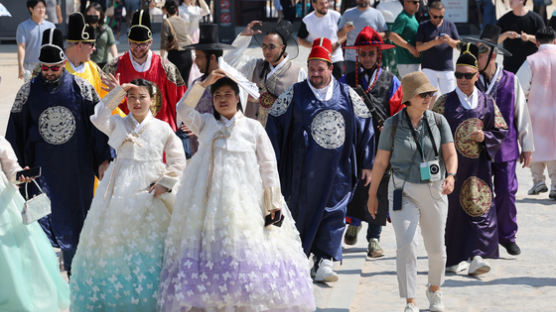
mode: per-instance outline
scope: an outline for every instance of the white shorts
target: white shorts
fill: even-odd
[[[439,89],[439,93],[437,93],[437,96],[448,93],[456,89],[456,80],[454,75],[454,71],[438,71],[426,68],[423,68],[422,71],[428,78],[430,82],[435,88]]]

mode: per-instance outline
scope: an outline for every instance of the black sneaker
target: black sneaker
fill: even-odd
[[[501,244],[506,250],[508,253],[509,254],[515,256],[519,255],[521,252],[521,251],[518,245],[514,242],[508,242],[510,243]]]
[[[344,237],[344,243],[347,245],[355,245],[357,241],[357,236],[360,230],[361,230],[361,226],[356,226],[349,224]]]

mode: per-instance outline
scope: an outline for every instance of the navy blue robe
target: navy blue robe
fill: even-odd
[[[275,150],[283,195],[293,215],[306,254],[314,253],[318,257],[331,257],[338,261],[342,258],[341,245],[347,206],[357,182],[357,174],[362,169],[371,169],[373,164],[374,146],[374,132],[370,112],[357,94],[349,86],[339,83],[333,78],[333,96],[330,100],[322,102],[315,97],[306,80],[293,85],[277,99],[269,113],[266,129]]]
[[[23,85],[17,95],[11,111],[5,138],[12,144],[21,166],[42,167],[42,175],[38,180],[42,189],[50,199],[52,213],[39,221],[54,246],[63,249],[65,268],[69,270],[83,223],[92,200],[94,179],[100,164],[111,158],[107,137],[93,126],[89,119],[94,111],[94,107],[100,100],[92,85],[83,79],[64,72],[57,84],[48,83],[41,74]],[[39,192],[33,187],[33,195]]]

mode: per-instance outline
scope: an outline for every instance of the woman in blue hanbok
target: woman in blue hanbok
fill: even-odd
[[[22,170],[10,143],[0,136],[0,160],[2,168],[0,174],[0,312],[49,312],[67,308],[69,304],[69,287],[60,274],[57,257],[40,225],[36,222],[26,225],[22,223],[21,211],[25,202],[14,184],[16,172]]]

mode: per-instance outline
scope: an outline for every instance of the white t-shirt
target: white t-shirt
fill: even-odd
[[[369,26],[377,32],[385,32],[389,29],[381,12],[371,7],[370,7],[363,11],[358,9],[358,6],[345,11],[337,27],[342,28],[346,22],[351,21],[354,25],[354,29],[348,33],[346,45],[350,46],[354,44],[357,36],[365,26]],[[356,50],[352,49],[347,49],[345,55],[345,60],[355,61],[356,57]]]
[[[333,44],[338,41],[337,33],[338,29],[338,23],[342,15],[338,12],[333,10],[328,10],[327,14],[321,17],[316,16],[314,11],[307,15],[302,19],[305,24],[307,29],[308,35],[304,40],[309,41],[311,44],[315,39],[323,37],[328,38],[331,42]],[[342,49],[339,46],[332,54],[332,63],[343,61]]]

